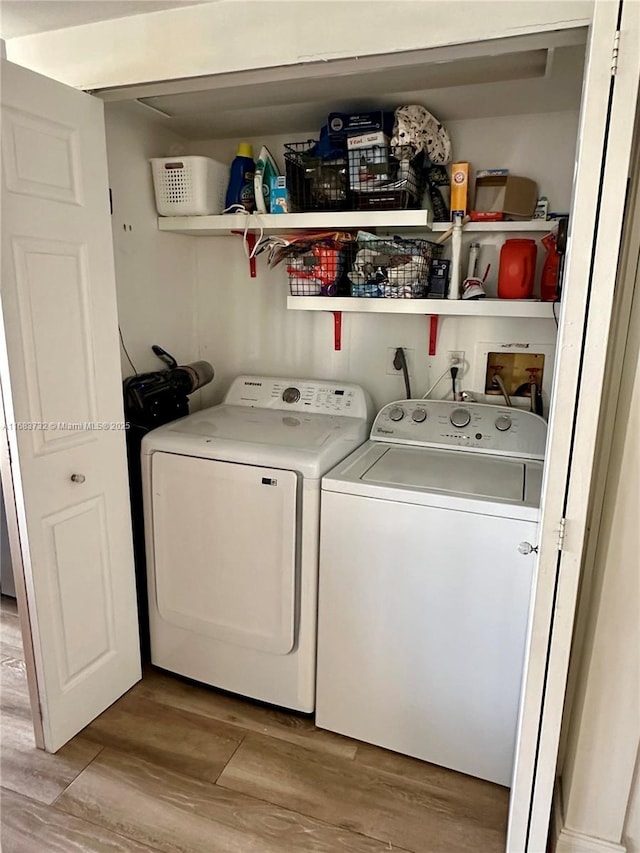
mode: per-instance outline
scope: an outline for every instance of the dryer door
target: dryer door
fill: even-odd
[[[287,654],[294,646],[297,505],[297,476],[295,472],[158,452],[152,458],[153,532],[156,601],[161,618],[188,630],[226,642],[276,654]]]

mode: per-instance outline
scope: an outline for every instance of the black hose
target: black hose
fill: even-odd
[[[410,382],[407,362],[403,348],[400,347],[396,349],[393,362],[393,365],[396,370],[402,370],[405,387],[406,399],[412,399]]]

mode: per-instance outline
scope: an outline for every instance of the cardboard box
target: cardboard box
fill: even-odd
[[[348,114],[335,112],[329,114],[327,123],[330,137],[340,140],[346,136],[381,131],[389,131],[389,120],[392,122],[393,112],[390,119],[382,110],[369,112]]]
[[[528,178],[511,175],[502,176],[496,175],[476,178],[475,201],[470,214],[471,219],[475,221],[501,221],[505,216],[530,220],[534,214],[538,198],[538,187],[536,182]]]
[[[288,213],[290,209],[289,196],[288,189],[286,183],[286,176],[272,176],[270,183],[270,213],[275,214]]]
[[[476,180],[479,178],[500,176],[503,177],[509,175],[509,170],[501,168],[499,169],[488,169],[480,170],[476,171]]]
[[[388,138],[382,131],[373,132],[347,137],[347,146],[348,150],[359,148],[363,148],[377,146],[383,146],[386,148],[388,145]]]
[[[450,272],[450,259],[434,259],[431,262],[428,297],[433,298],[446,298]]]
[[[388,138],[381,132],[376,132],[347,139],[350,189],[357,192],[373,192],[380,191],[386,188],[391,178],[389,161]]]
[[[451,199],[450,203],[451,215],[452,220],[458,215],[464,216],[467,212],[468,200],[469,170],[469,162],[462,162],[460,163],[453,163],[451,167]]]

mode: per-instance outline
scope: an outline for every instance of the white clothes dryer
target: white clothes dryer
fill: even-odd
[[[320,477],[367,438],[372,413],[369,397],[361,387],[345,383],[242,375],[233,381],[223,403],[151,431],[142,442],[142,467],[152,663],[167,670],[238,694],[309,713],[315,704]]]
[[[511,780],[536,543],[546,428],[543,418],[525,411],[486,405],[410,400],[386,405],[376,417],[369,440],[323,478],[319,596],[317,726],[504,785]]]

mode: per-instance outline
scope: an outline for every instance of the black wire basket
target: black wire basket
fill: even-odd
[[[351,295],[355,297],[384,298],[427,298],[432,259],[440,255],[442,246],[426,240],[407,240],[398,238],[376,240],[372,239],[358,241],[357,250],[352,267],[348,274],[351,285]]]
[[[348,295],[348,281],[345,277],[352,251],[351,247],[344,247],[329,242],[316,244],[302,252],[292,252],[287,255],[287,270],[290,294],[294,296],[329,296]]]
[[[349,187],[353,210],[385,210],[419,208],[425,188],[425,177],[422,154],[412,160],[397,160],[386,144],[350,149],[348,150],[349,172]]]
[[[348,181],[346,156],[323,159],[316,154],[318,142],[312,140],[302,142],[288,143],[284,145],[284,155],[287,185],[289,192],[290,205],[293,212],[300,212],[330,210],[349,210],[351,205]]]

